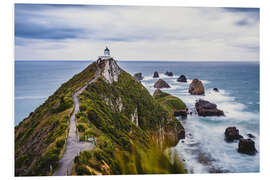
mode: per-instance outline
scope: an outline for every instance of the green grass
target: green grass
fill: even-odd
[[[175,110],[182,110],[186,108],[186,106],[184,102],[182,100],[177,97],[171,95],[158,89],[158,90],[155,91],[153,97],[167,110],[168,110],[172,115]]]
[[[126,72],[122,72],[119,77],[117,82],[110,84],[107,83],[101,78],[94,83],[88,86],[84,92],[80,96],[80,100],[83,108],[81,112],[76,115],[79,119],[79,123],[83,123],[87,126],[81,134],[81,140],[86,136],[95,137],[97,141],[96,147],[90,151],[85,151],[75,158],[75,164],[73,168],[73,173],[78,175],[103,174],[136,174],[185,173],[182,163],[176,157],[172,157],[164,153],[164,149],[172,144],[159,138],[164,136],[166,140],[171,139],[178,139],[175,137],[167,136],[167,133],[172,135],[174,131],[180,131],[183,127],[160,102],[154,99],[144,87]],[[138,117],[138,126],[130,119],[136,110]],[[159,131],[161,127],[164,131]],[[120,110],[119,103],[122,105]]]
[[[51,175],[50,164],[53,168],[53,172],[57,168],[59,159],[63,153],[66,136],[68,131],[69,121],[73,108],[72,94],[93,78],[96,72],[96,64],[93,63],[80,73],[76,75],[64,84],[40,106],[26,118],[15,127],[15,176],[36,175]]]
[[[165,148],[175,145],[179,141],[177,133],[183,129],[182,125],[171,114],[171,109],[180,107],[179,102],[174,102],[174,98],[169,98],[165,101],[158,99],[153,98],[146,89],[130,75],[123,70],[119,76],[118,81],[111,84],[106,83],[101,77],[94,83],[88,86],[86,89],[79,97],[81,103],[80,110],[76,115],[78,122],[77,127],[81,141],[86,137],[95,137],[97,144],[92,151],[85,151],[75,158],[75,163],[73,169],[73,174],[85,175],[94,174],[138,174],[161,173],[185,173],[182,163],[174,157],[163,152]],[[72,94],[92,79],[96,72],[96,64],[94,63],[65,83],[50,97],[15,128],[15,176],[32,175],[52,175],[59,165],[59,160],[63,154],[69,125],[69,119],[73,111],[73,107]],[[131,120],[135,115],[138,119],[138,125]]]

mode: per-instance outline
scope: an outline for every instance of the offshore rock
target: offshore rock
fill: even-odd
[[[176,80],[179,82],[187,82],[187,80],[185,76],[183,75],[182,75]]]
[[[213,91],[218,92],[219,92],[219,89],[217,88],[213,88]]]
[[[158,78],[159,76],[158,72],[156,71],[155,70],[153,77],[154,78]]]
[[[163,80],[161,79],[159,79],[154,85],[155,88],[170,88],[169,84]]]
[[[253,155],[257,152],[255,146],[255,142],[253,140],[249,139],[240,139],[238,146],[238,152],[241,153],[247,154],[249,155]]]
[[[168,76],[173,76],[173,73],[172,72],[168,72],[168,71],[164,74]]]
[[[217,105],[213,103],[211,103],[208,101],[206,101],[201,99],[195,103],[195,106],[199,116],[224,116],[224,112],[221,110],[217,109]]]
[[[227,142],[231,142],[235,140],[237,140],[241,138],[242,138],[244,137],[239,134],[239,130],[235,127],[229,127],[227,128],[226,129],[224,135],[225,133],[225,139]]]
[[[143,77],[141,71],[140,73],[136,73],[134,74],[134,78],[138,81],[144,80],[143,79]]]
[[[253,139],[256,138],[253,134],[249,133],[247,135],[248,137]]]
[[[204,87],[201,81],[195,78],[194,80],[193,78],[193,80],[189,87],[189,93],[193,95],[203,95],[205,92]]]

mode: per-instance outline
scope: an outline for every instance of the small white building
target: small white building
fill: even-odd
[[[106,46],[105,50],[104,51],[104,56],[99,56],[98,59],[103,60],[112,58],[110,55],[110,51],[108,47]]]

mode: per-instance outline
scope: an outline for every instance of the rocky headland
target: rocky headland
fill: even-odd
[[[184,128],[181,124],[174,116],[174,112],[181,109],[185,106],[181,100],[168,94],[158,93],[153,97],[144,86],[133,77],[118,66],[115,60],[111,58],[92,63],[80,73],[77,74],[64,84],[39,107],[17,126],[15,128],[15,172],[16,176],[50,175],[54,174],[61,164],[59,162],[65,153],[65,149],[68,148],[67,143],[69,138],[68,134],[70,127],[70,119],[75,105],[72,96],[84,87],[87,87],[78,94],[78,99],[80,104],[79,109],[75,116],[76,120],[77,135],[80,142],[90,142],[94,145],[93,149],[85,150],[81,152],[74,158],[72,171],[66,173],[70,175],[128,174],[165,173],[184,173],[186,172],[182,163],[177,157],[169,157],[164,151],[165,149],[176,145],[180,139],[185,137],[185,132]],[[99,70],[100,76],[96,77]],[[171,103],[172,100],[179,104]],[[162,162],[157,160],[162,158]],[[128,161],[129,166],[125,165]]]

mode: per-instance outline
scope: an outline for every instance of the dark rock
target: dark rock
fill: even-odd
[[[218,92],[219,92],[219,89],[217,88],[213,88],[213,91]]]
[[[134,73],[134,78],[138,81],[143,80],[143,78],[142,73],[136,73],[135,75]]]
[[[183,129],[181,130],[180,131],[178,135],[178,138],[181,139],[185,139],[185,130]]]
[[[164,74],[168,76],[173,76],[173,73],[172,72],[168,72],[168,71]]]
[[[154,85],[155,88],[170,88],[169,84],[163,80],[161,79],[159,79]]]
[[[185,109],[181,109],[183,110],[175,110],[174,112],[174,116],[182,116],[184,118],[188,117],[187,116],[187,110]]]
[[[242,138],[244,137],[239,134],[239,130],[235,127],[229,127],[227,128],[226,129],[224,135],[225,133],[225,137],[226,141],[231,142],[238,139]]]
[[[255,146],[255,142],[253,140],[249,139],[243,139],[241,138],[238,145],[238,152],[241,153],[247,154],[249,155],[253,155],[257,152]]]
[[[217,105],[209,102],[210,101],[206,101],[201,99],[200,100],[196,102],[195,106],[199,116],[224,116],[224,112],[221,110],[217,109]]]
[[[179,82],[187,82],[187,80],[185,76],[183,75],[182,75],[176,80]]]
[[[246,135],[250,138],[254,138],[252,139],[256,138],[253,134],[249,133]]]
[[[189,93],[193,95],[203,95],[205,92],[204,87],[201,81],[197,79],[194,79],[190,85],[189,88]]]
[[[158,78],[159,76],[158,72],[154,72],[153,78]]]

